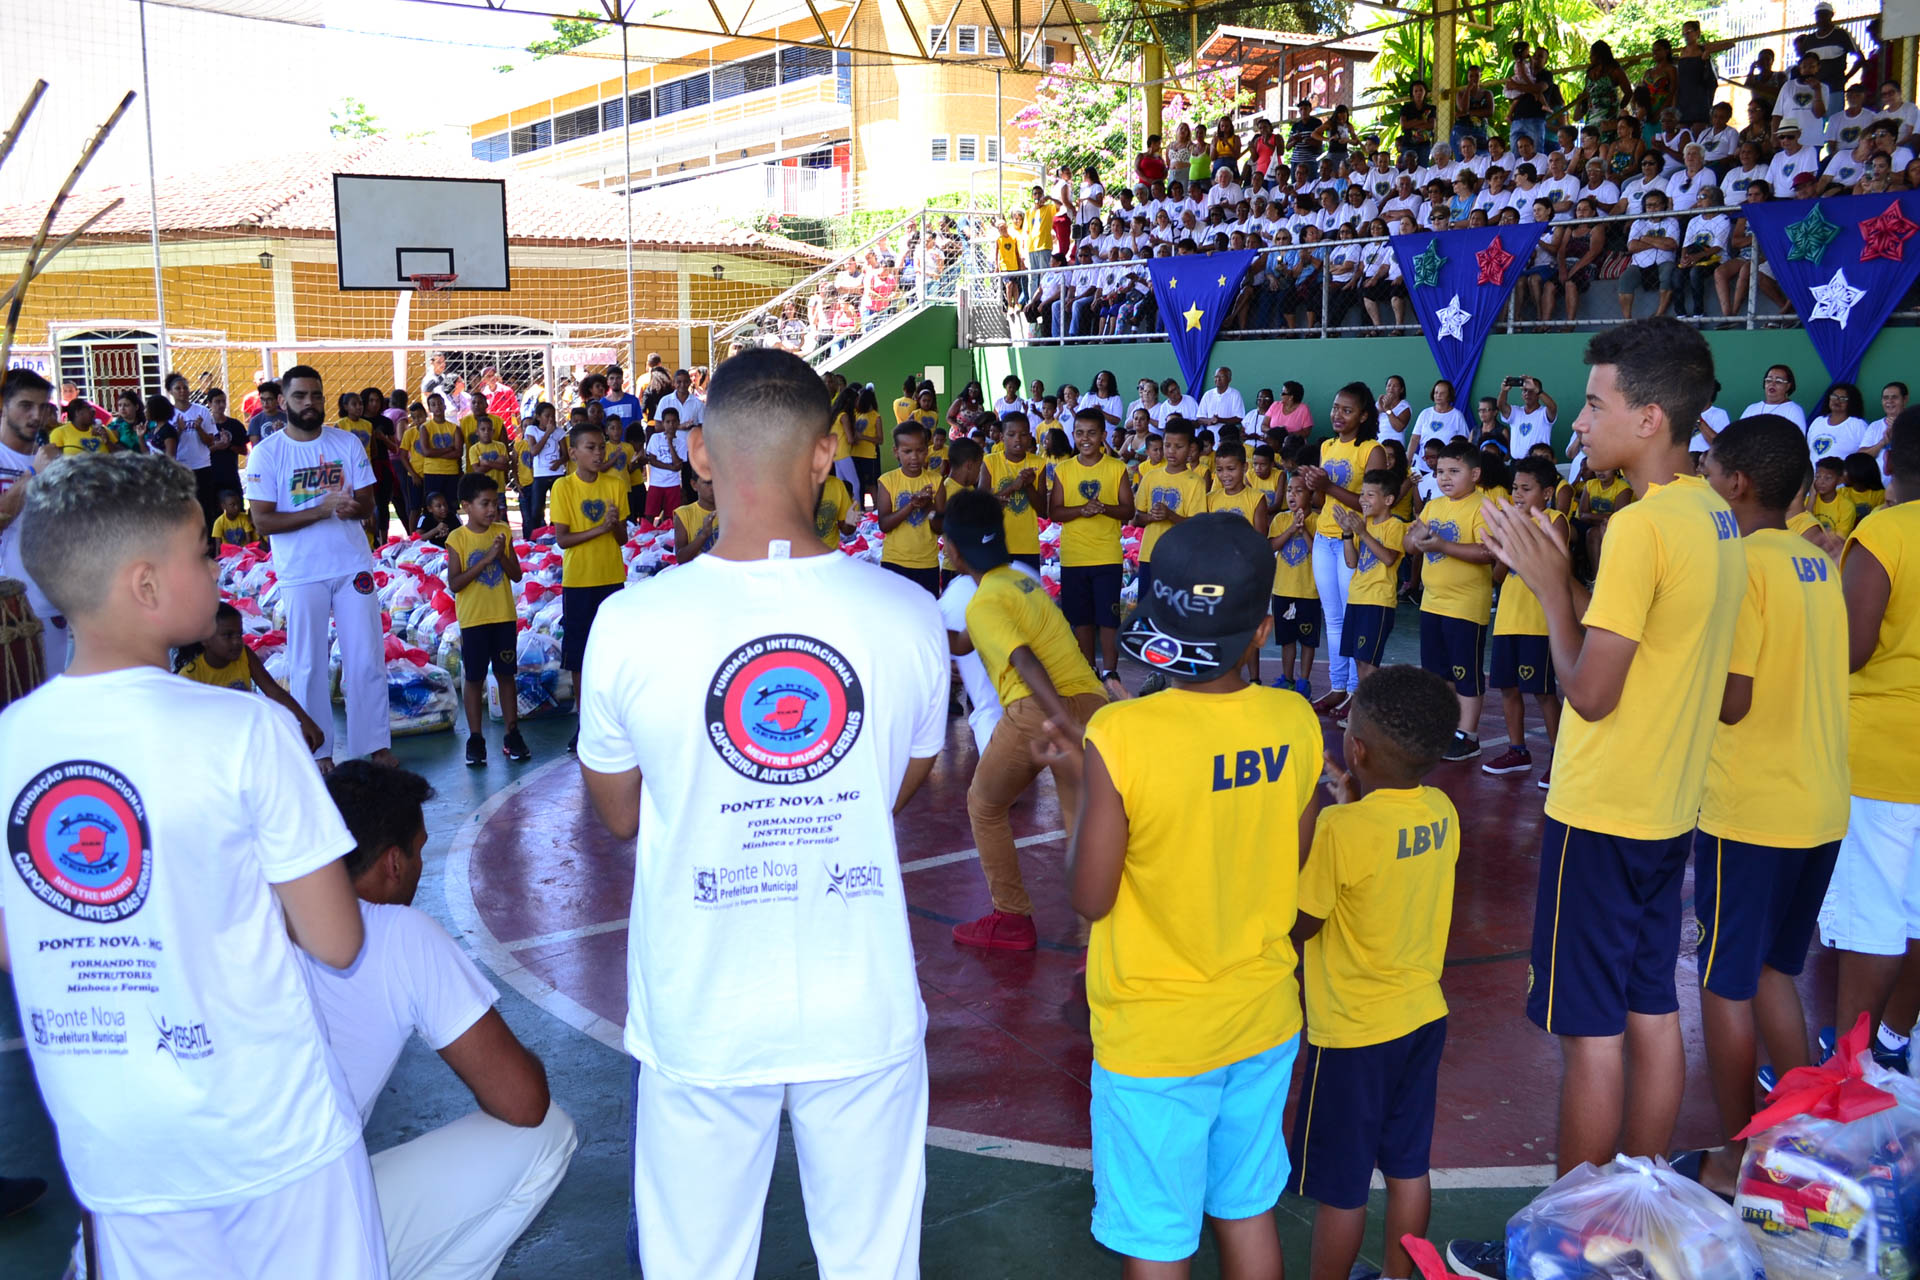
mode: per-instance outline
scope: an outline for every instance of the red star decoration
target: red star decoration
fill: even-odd
[[[1864,244],[1859,261],[1882,259],[1898,262],[1903,260],[1904,244],[1920,227],[1907,217],[1897,202],[1891,204],[1880,214],[1858,223]]]
[[[1500,237],[1497,233],[1488,246],[1475,255],[1479,268],[1477,283],[1481,285],[1498,285],[1502,283],[1506,270],[1514,260],[1514,256],[1504,248]]]

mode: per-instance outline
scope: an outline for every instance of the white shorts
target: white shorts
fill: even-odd
[[[259,1198],[218,1208],[154,1214],[96,1214],[94,1220],[104,1280],[251,1280],[268,1275],[281,1280],[388,1280],[387,1250],[373,1178],[364,1144],[357,1141],[350,1150],[305,1178]]]
[[[1849,824],[1819,917],[1822,940],[1830,947],[1863,954],[1896,955],[1904,953],[1909,939],[1920,938],[1920,806],[1853,796],[1850,800]]]
[[[785,1105],[791,1121],[811,1242],[824,1280],[911,1280],[918,1275],[929,1082],[924,1047],[904,1062],[863,1076],[824,1082],[711,1089],[682,1085],[643,1065],[638,1074],[635,1116],[634,1186],[640,1257],[647,1280],[751,1280],[757,1267],[764,1208]]]

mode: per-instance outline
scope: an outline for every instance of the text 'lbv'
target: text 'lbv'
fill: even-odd
[[[1215,755],[1212,788],[1215,792],[1277,781],[1280,777],[1287,759],[1289,748],[1283,745],[1277,748],[1267,747],[1257,750],[1243,750],[1233,753],[1230,772],[1227,754]]]
[[[1409,828],[1402,828],[1398,834],[1398,844],[1397,859],[1403,859],[1417,856],[1441,847],[1446,841],[1450,820],[1443,819],[1438,821]]]

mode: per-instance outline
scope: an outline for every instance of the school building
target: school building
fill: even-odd
[[[1031,180],[1013,161],[1019,138],[1012,119],[1030,102],[1045,67],[1074,61],[1080,51],[1071,21],[1099,22],[1096,5],[1063,1],[1047,7],[1044,26],[1015,29],[1019,9],[1007,3],[817,0],[753,7],[731,37],[691,29],[714,20],[705,5],[680,17],[671,9],[646,29],[629,32],[625,57],[618,32],[503,77],[496,95],[499,111],[470,125],[472,156],[498,168],[609,190],[643,190],[661,207],[685,204],[821,217],[877,208],[916,207],[939,196],[992,192],[1003,162],[1010,186]],[[1019,67],[1008,58],[1009,42],[1019,45]],[[881,49],[936,58],[887,57]]]
[[[248,387],[255,371],[311,363],[325,374],[330,391],[419,384],[430,348],[450,351],[455,369],[492,362],[517,383],[623,360],[652,351],[681,364],[706,363],[710,327],[776,295],[829,260],[820,250],[781,237],[656,209],[633,209],[630,256],[626,199],[487,164],[444,150],[376,137],[161,177],[157,184],[158,252],[152,243],[147,184],[83,187],[70,198],[52,232],[54,240],[116,200],[120,202],[32,282],[27,294],[11,363],[29,365],[107,406],[122,387],[157,393],[165,371],[208,372],[224,388]],[[504,179],[511,290],[489,292],[341,291],[337,276],[333,174]],[[0,208],[0,277],[16,277],[45,210],[39,204]]]

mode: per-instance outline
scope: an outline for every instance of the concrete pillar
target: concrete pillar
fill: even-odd
[[[1456,34],[1457,0],[1435,0],[1433,28],[1433,71],[1432,82],[1437,115],[1436,138],[1440,141],[1448,140],[1455,113],[1452,91],[1457,82],[1456,53]]]
[[[683,322],[692,319],[691,273],[683,266],[677,273],[677,287],[676,308],[678,316]],[[683,323],[678,330],[678,365],[684,369],[693,365],[692,329],[690,325]]]
[[[1162,120],[1163,87],[1160,82],[1165,73],[1162,52],[1157,44],[1142,45],[1145,106],[1145,133],[1150,136],[1163,134]]]

